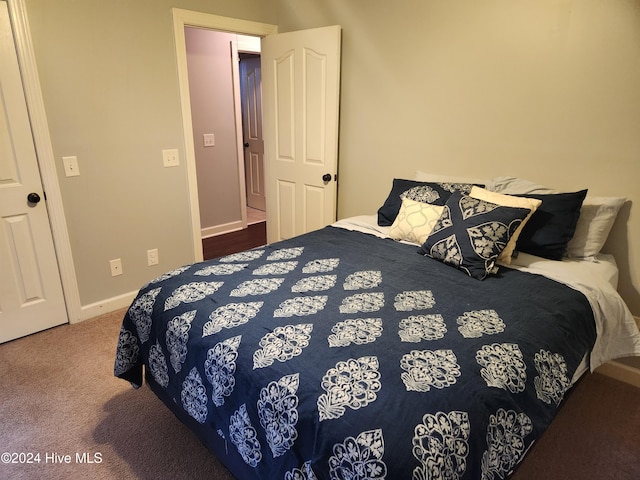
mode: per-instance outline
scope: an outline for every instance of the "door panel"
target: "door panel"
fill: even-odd
[[[255,56],[242,58],[240,62],[242,116],[243,124],[244,150],[245,178],[246,188],[247,206],[261,210],[266,210],[266,205],[264,171],[264,146],[262,125],[261,72],[260,58]]]
[[[304,217],[306,222],[305,225],[305,231],[311,231],[316,230],[325,226],[322,218],[318,215],[316,213],[323,210],[324,206],[325,189],[321,187],[320,188],[312,185],[304,185],[304,207],[305,213]]]
[[[326,82],[326,69],[327,57],[310,50],[304,49],[304,66],[303,70],[304,78],[304,123],[305,127],[304,142],[304,159],[305,163],[324,166],[325,162],[324,147],[324,133],[326,112],[327,106],[322,95],[317,92],[325,92],[327,87]]]
[[[285,239],[322,227],[336,220],[339,93],[340,61],[340,26],[315,29],[267,36],[262,41],[263,102],[266,164],[267,222],[267,238],[269,242]],[[327,173],[330,181],[322,180]]]
[[[274,80],[275,94],[275,127],[277,135],[276,154],[277,161],[295,160],[295,115],[294,108],[295,104],[294,71],[294,51],[290,50],[275,60],[275,76]]]
[[[276,202],[276,216],[280,222],[279,231],[283,238],[289,238],[294,236],[295,232],[293,228],[295,223],[295,214],[296,188],[296,183],[283,180],[278,180],[275,198]],[[267,216],[267,229],[269,225],[269,213]]]
[[[67,322],[67,317],[61,283],[35,150],[6,3],[0,1],[0,273],[0,343]],[[42,201],[31,204],[26,197],[31,193],[37,193]]]
[[[38,262],[34,242],[34,236],[28,215],[16,215],[11,217],[4,217],[4,230],[7,236],[7,248],[12,266],[8,272],[12,275],[18,295],[17,304],[23,306],[29,303],[44,301],[44,291],[38,268]]]

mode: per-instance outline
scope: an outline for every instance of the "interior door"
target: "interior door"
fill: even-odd
[[[264,146],[262,126],[261,71],[261,65],[260,56],[256,55],[241,56],[240,65],[241,97],[243,130],[245,175],[247,206],[264,211],[266,207],[264,169]]]
[[[35,150],[6,2],[0,2],[0,273],[0,343],[68,322],[62,288]]]
[[[337,204],[337,175],[341,26],[321,28],[266,36],[262,39],[263,123],[265,135],[265,154],[267,209],[267,239],[270,243],[320,228],[335,221]]]

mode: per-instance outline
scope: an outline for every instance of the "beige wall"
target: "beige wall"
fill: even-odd
[[[181,112],[171,8],[174,7],[267,23],[275,23],[275,0],[26,0],[27,10],[51,136],[82,305],[86,306],[137,290],[144,283],[165,271],[191,261],[194,257],[184,156]],[[64,177],[61,156],[78,156],[81,177]],[[178,168],[163,168],[161,150],[176,147],[183,161]],[[124,275],[111,278],[108,260],[122,258]],[[146,249],[159,248],[160,265],[147,268]]]
[[[343,56],[340,155],[339,217],[375,211],[387,195],[393,176],[411,177],[417,168],[433,172],[484,177],[513,174],[568,191],[588,186],[593,195],[626,195],[630,200],[614,230],[618,243],[608,246],[617,256],[621,271],[621,292],[635,314],[640,314],[640,214],[636,213],[640,198],[640,27],[640,0],[298,0],[26,0],[55,156],[78,155],[82,176],[66,179],[58,162],[60,183],[83,306],[134,290],[158,273],[193,259],[185,168],[162,169],[161,148],[179,148],[182,156],[183,137],[170,7],[175,7],[279,25],[280,32],[340,23],[343,28]],[[125,276],[110,277],[108,259],[122,257]],[[146,249],[160,248],[160,266],[146,267]]]
[[[339,185],[339,217],[375,212],[387,196],[393,177],[412,177],[416,169],[439,173],[488,178],[500,175],[518,175],[559,189],[574,190],[588,187],[593,195],[623,195],[629,199],[615,227],[616,244],[606,246],[615,253],[621,270],[620,291],[634,313],[640,314],[640,108],[640,0],[432,0],[391,2],[383,0],[277,0],[279,28],[281,32],[341,23],[343,36]]]
[[[236,137],[236,119],[230,42],[236,38],[234,34],[197,28],[185,28],[185,34],[189,79],[189,90],[198,185],[198,191],[201,227],[204,229],[242,222],[241,199],[240,177]],[[204,147],[202,134],[213,133],[215,137],[215,147]]]

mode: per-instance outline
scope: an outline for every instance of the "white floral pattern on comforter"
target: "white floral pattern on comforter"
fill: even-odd
[[[453,268],[417,254],[415,247],[356,232],[329,227],[294,239],[169,272],[143,287],[123,320],[115,362],[115,375],[141,386],[144,364],[159,396],[240,479],[503,479],[517,466],[532,443],[547,428],[571,384],[572,375],[596,339],[590,302],[579,292],[542,276],[502,268],[498,276],[478,281]]]

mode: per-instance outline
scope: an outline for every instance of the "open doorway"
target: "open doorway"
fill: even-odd
[[[238,73],[235,88],[239,90],[239,104],[236,96],[236,108],[241,110],[241,131],[236,134],[242,138],[245,191],[246,227],[241,230],[203,238],[203,254],[205,260],[219,257],[266,244],[266,205],[263,132],[262,123],[262,100],[260,46],[260,37],[237,35],[237,60],[232,50],[231,61],[237,61]]]
[[[226,254],[232,245],[247,248],[266,243],[266,201],[264,183],[264,144],[262,136],[261,72],[260,63],[260,38],[213,30],[186,26],[184,30],[189,84],[192,132],[198,190],[199,211],[204,259]],[[221,251],[219,245],[226,245]]]
[[[266,69],[263,73],[263,92],[265,120],[266,158],[268,241],[273,242],[322,227],[335,221],[337,208],[337,172],[341,27],[336,25],[332,26],[278,34],[277,26],[177,9],[173,8],[175,42],[184,132],[185,150],[195,261],[202,260],[201,230],[198,212],[198,183],[195,161],[184,31],[186,26],[232,32],[261,37],[261,60]],[[243,149],[242,139],[237,137],[239,152]],[[293,128],[303,124],[306,128]],[[275,68],[281,73],[276,75]]]
[[[207,189],[206,185],[201,184],[196,167],[195,149],[204,143],[204,138],[193,134],[192,114],[191,109],[192,104],[190,91],[185,33],[185,27],[230,33],[236,36],[250,36],[258,38],[277,33],[277,26],[179,9],[172,9],[177,60],[185,144],[185,163],[187,172],[191,210],[191,219],[195,261],[204,260],[203,231],[200,212],[201,208],[199,194],[200,189]],[[232,216],[216,220],[215,230],[210,232],[213,238],[226,236],[226,232],[237,234],[245,233],[249,228],[246,209],[246,188],[244,174],[244,161],[243,157],[244,143],[242,135],[238,134],[236,138],[236,174],[233,180],[226,179],[222,188],[229,187],[237,191],[225,195],[221,201],[207,201],[207,205],[218,205],[220,211],[233,212]],[[236,118],[232,123],[241,126],[236,129],[242,133],[240,109],[238,107]],[[214,132],[206,132],[214,134],[214,141],[217,145],[218,138]],[[220,158],[214,156],[212,165]],[[242,46],[238,50],[246,51],[246,47]],[[237,62],[227,62],[234,64],[238,66]],[[240,79],[238,73],[235,79]],[[240,97],[238,92],[237,96],[238,102]]]
[[[191,119],[198,192],[201,233],[203,238],[246,228],[245,205],[265,212],[264,175],[264,144],[262,136],[261,81],[260,68],[260,38],[243,36],[232,33],[186,26],[185,36]]]

